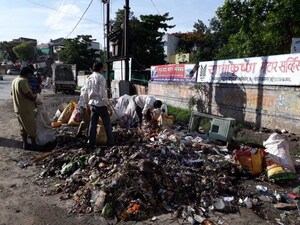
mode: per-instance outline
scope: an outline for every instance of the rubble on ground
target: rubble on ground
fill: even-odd
[[[189,134],[184,126],[174,124],[172,128],[157,132],[143,131],[136,128],[126,128],[114,127],[114,133],[117,145],[113,147],[100,146],[92,152],[88,152],[83,139],[75,138],[74,127],[60,126],[57,146],[49,153],[43,153],[32,162],[44,169],[40,175],[44,180],[51,176],[61,179],[48,190],[48,194],[59,194],[61,200],[74,199],[74,204],[70,211],[76,213],[97,213],[106,218],[116,218],[120,220],[131,220],[138,221],[153,218],[158,214],[170,212],[176,217],[180,217],[192,224],[206,224],[213,219],[213,212],[232,213],[238,213],[240,207],[247,207],[263,218],[274,223],[283,224],[300,224],[300,211],[296,194],[292,194],[294,189],[299,183],[298,179],[281,183],[273,183],[268,180],[265,173],[254,177],[233,162],[233,149],[223,143],[208,140],[196,133]]]

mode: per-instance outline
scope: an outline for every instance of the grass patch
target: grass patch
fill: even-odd
[[[183,109],[181,108],[168,105],[168,115],[170,115],[174,116],[176,122],[189,123],[190,118],[192,110],[187,109]]]

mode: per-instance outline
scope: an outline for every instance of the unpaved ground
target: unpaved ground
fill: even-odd
[[[61,201],[58,195],[46,196],[47,188],[52,187],[57,181],[53,178],[47,180],[38,178],[41,168],[32,165],[26,166],[36,156],[41,152],[27,151],[20,149],[21,145],[21,140],[17,120],[13,112],[11,100],[0,102],[0,176],[0,225],[16,225],[21,224],[25,225],[33,224],[37,225],[44,224],[49,224],[53,225],[60,224],[68,225],[79,224],[113,224],[117,221],[106,221],[96,214],[79,215],[75,214],[69,214],[68,210],[72,203],[72,200],[66,201]],[[212,220],[221,224],[273,224],[261,218],[260,218],[249,209],[241,208],[240,214],[228,214],[216,213]],[[45,91],[42,95],[44,100],[44,104],[50,116],[53,117],[59,103],[73,100],[77,101],[78,96],[71,96],[59,94],[55,95]],[[117,224],[190,224],[186,221],[172,219],[172,215],[168,214],[166,215],[158,215],[155,222],[148,221],[138,222],[120,222]]]

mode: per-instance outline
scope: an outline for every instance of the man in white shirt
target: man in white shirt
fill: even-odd
[[[91,111],[91,117],[89,129],[89,135],[88,139],[90,148],[94,148],[96,140],[97,130],[97,126],[99,118],[101,116],[106,133],[109,147],[115,145],[114,137],[112,132],[112,128],[108,111],[108,102],[106,86],[106,81],[102,74],[104,70],[103,64],[98,62],[93,65],[93,72],[88,78],[86,85],[87,102],[90,107]]]
[[[153,117],[152,112],[153,114],[153,110],[161,107],[162,106],[162,102],[161,101],[156,99],[154,96],[148,95],[138,95],[133,98],[135,103],[136,103],[136,112],[139,118],[139,126],[141,126],[143,117],[146,121],[150,121]]]

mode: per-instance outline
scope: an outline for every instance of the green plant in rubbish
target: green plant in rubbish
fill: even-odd
[[[60,174],[66,174],[71,173],[78,169],[78,168],[83,169],[85,168],[87,164],[86,160],[86,156],[82,155],[84,156],[76,157],[75,156],[72,160],[67,163],[64,163],[60,172],[62,173]]]
[[[108,218],[112,215],[113,211],[113,203],[111,202],[107,202],[104,206],[101,213],[101,217],[102,215],[104,218]]]
[[[75,171],[77,166],[76,167],[76,163],[72,162],[68,162],[70,163],[65,163],[62,167],[61,172],[60,170],[61,174],[65,175],[63,174],[67,174]]]
[[[200,129],[205,131],[205,133],[208,133],[211,127],[211,120],[210,118],[206,118],[204,117],[199,120],[197,126],[198,124],[199,129],[200,131]]]
[[[176,122],[190,123],[189,122],[190,116],[192,111],[187,109],[183,109],[181,108],[168,105],[168,115],[170,115],[174,116]]]
[[[78,166],[80,169],[84,169],[86,167],[87,163],[86,157],[87,156],[83,155],[79,157],[77,161],[78,165]]]

